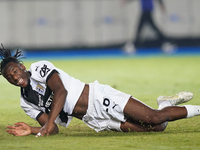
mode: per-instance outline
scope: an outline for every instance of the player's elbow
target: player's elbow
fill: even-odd
[[[60,88],[56,91],[54,92],[61,96],[66,97],[68,93],[66,89],[64,88]]]
[[[67,97],[68,92],[67,91],[65,88],[63,91],[64,97]]]
[[[59,129],[57,125],[54,133],[54,134],[58,134],[59,133]]]
[[[55,124],[52,134],[58,134],[59,133],[59,129],[57,125]]]

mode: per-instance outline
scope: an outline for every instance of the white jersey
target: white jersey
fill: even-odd
[[[38,61],[40,62],[33,63],[28,71],[31,73],[29,85],[25,88],[21,88],[21,106],[27,115],[36,120],[44,113],[50,114],[49,113],[51,108],[51,104],[53,99],[53,95],[54,95],[50,88],[47,86],[47,82],[50,77],[51,77],[53,73],[57,72],[59,75],[64,86],[68,93],[66,99],[64,106],[62,110],[59,115],[55,121],[55,123],[59,124],[63,126],[67,127],[71,120],[72,120],[72,116],[68,116],[71,115],[76,104],[83,90],[85,83],[81,82],[81,81],[70,76],[68,74],[61,70],[57,68],[51,63],[47,61]]]

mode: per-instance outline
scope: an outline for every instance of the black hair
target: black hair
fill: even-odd
[[[3,68],[10,62],[19,63],[23,62],[19,59],[23,58],[25,57],[20,57],[24,55],[22,55],[22,51],[18,50],[20,49],[17,49],[15,54],[12,56],[11,51],[10,49],[5,49],[2,43],[1,46],[3,48],[0,48],[0,56],[2,60],[0,64],[0,76],[2,73]]]

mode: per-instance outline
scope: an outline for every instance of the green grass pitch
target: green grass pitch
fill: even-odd
[[[167,128],[164,132],[154,133],[155,132],[143,133],[135,133],[102,132],[97,133],[85,125],[81,120],[73,119],[68,128],[66,128],[59,126],[60,132],[59,134],[41,138],[36,138],[33,134],[25,137],[17,137],[10,135],[5,131],[7,125],[11,125],[19,121],[23,121],[33,126],[38,126],[37,122],[27,116],[20,107],[20,89],[11,85],[2,77],[0,77],[0,149],[4,150],[8,149],[15,150],[36,150],[34,149],[43,150],[49,149],[58,150],[64,149],[71,150],[103,150],[107,149],[112,150],[153,150],[157,149],[168,150],[189,149],[194,150],[200,149],[200,118],[199,116],[187,119],[179,120],[174,122],[170,122]],[[103,84],[108,84],[117,89],[126,93],[130,94],[144,102],[153,108],[157,108],[156,100],[159,95],[173,95],[181,91],[190,91],[194,93],[194,97],[192,101],[185,103],[187,104],[200,105],[200,56],[181,56],[175,57],[171,56],[151,57],[139,57],[117,58],[80,59],[62,60],[49,60],[57,67],[65,71],[70,75],[87,83],[97,80]],[[25,60],[24,63],[27,68],[29,68],[30,64],[37,60]]]

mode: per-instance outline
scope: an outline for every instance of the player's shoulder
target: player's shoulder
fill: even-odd
[[[43,77],[49,74],[53,69],[54,71],[55,67],[52,63],[48,61],[42,60],[43,61],[39,61],[31,64],[31,66],[29,70],[33,76],[34,74],[38,75],[37,74],[41,76],[42,77]]]

